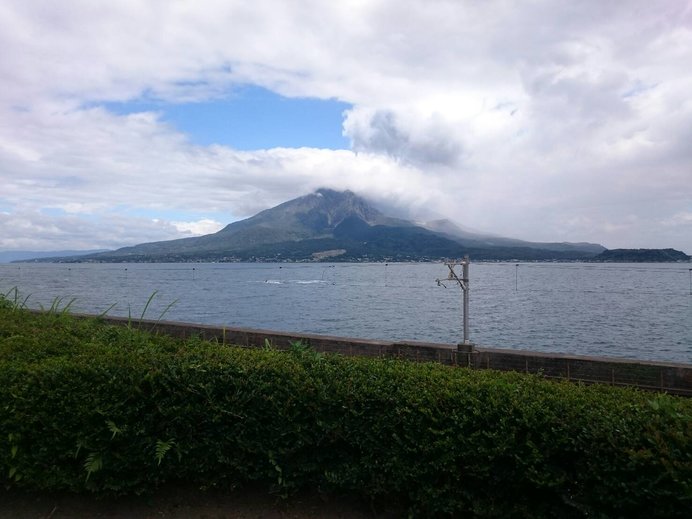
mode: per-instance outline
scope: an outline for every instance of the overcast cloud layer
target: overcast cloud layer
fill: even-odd
[[[673,247],[692,252],[692,3],[680,0],[582,1],[336,1],[75,1],[4,0],[0,12],[0,249],[108,248],[215,231],[227,223],[322,186],[352,190],[423,217],[431,209],[467,227],[530,240],[599,242],[608,247]],[[283,148],[249,151],[220,146],[197,146],[152,112],[118,115],[102,107],[106,102],[145,99],[179,103],[221,98],[243,84],[259,85],[287,97],[334,98],[354,106],[344,114],[343,131],[352,144],[349,150]]]

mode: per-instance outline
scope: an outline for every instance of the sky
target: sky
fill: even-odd
[[[467,228],[534,241],[597,242],[609,248],[676,248],[692,254],[692,0],[588,0],[560,2],[553,0],[341,0],[333,3],[320,0],[119,0],[111,3],[86,0],[4,0],[0,5],[0,250],[101,249],[210,233],[230,223],[321,187],[351,190],[416,221],[445,217]]]

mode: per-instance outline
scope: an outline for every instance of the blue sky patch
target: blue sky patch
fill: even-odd
[[[207,101],[176,104],[153,100],[143,100],[128,102],[106,103],[102,105],[111,112],[122,115],[153,110],[162,114],[161,119],[187,135],[194,144],[203,145],[220,144],[240,150],[251,150],[284,147],[292,148],[305,147],[336,149],[349,149],[350,141],[342,135],[343,112],[351,108],[350,104],[332,99],[326,100],[311,98],[286,98],[263,88],[252,86],[242,86],[225,98]]]

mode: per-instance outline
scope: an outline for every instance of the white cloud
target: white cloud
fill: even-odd
[[[692,232],[692,211],[682,211],[675,214],[671,218],[661,221],[660,223],[665,226],[671,227],[684,226]]]
[[[221,223],[212,219],[205,218],[195,221],[175,221],[171,223],[178,231],[195,236],[198,236],[215,233],[225,226]]]
[[[122,1],[101,4],[79,1],[48,2],[11,0],[0,5],[0,79],[0,207],[12,220],[0,219],[0,247],[15,248],[33,239],[65,249],[65,242],[101,247],[98,235],[110,235],[113,246],[196,233],[241,217],[321,186],[354,189],[388,204],[401,204],[416,212],[431,206],[466,225],[526,239],[602,241],[606,246],[672,246],[692,252],[690,223],[678,217],[692,208],[692,69],[692,13],[689,3],[667,0],[508,3],[503,1],[257,1]],[[99,102],[148,98],[182,101],[225,95],[238,83],[258,84],[288,96],[336,98],[353,104],[344,121],[344,134],[352,140],[353,152],[298,148],[245,152],[219,146],[197,147],[151,112],[120,117],[97,106]],[[146,236],[124,231],[118,219],[159,212],[159,224],[143,224]],[[45,219],[41,210],[60,209],[67,215]]]
[[[0,212],[0,250],[20,250],[45,251],[67,249],[81,250],[96,249],[113,249],[128,243],[139,243],[180,237],[179,231],[171,224],[161,221],[156,222],[150,219],[125,216],[117,214],[104,214],[96,219],[87,219],[69,215],[50,216],[38,211],[20,209],[9,214]]]

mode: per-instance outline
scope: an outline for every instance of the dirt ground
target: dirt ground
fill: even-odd
[[[77,496],[69,494],[32,494],[9,492],[0,488],[0,519],[140,519],[186,519],[190,518],[207,519],[259,519],[371,519],[376,517],[395,518],[402,514],[392,511],[374,511],[365,503],[348,498],[329,496],[317,493],[304,493],[282,500],[259,489],[245,489],[227,493],[217,490],[203,492],[194,488],[178,485],[163,488],[152,496],[137,496],[113,499],[97,499],[91,496]]]

